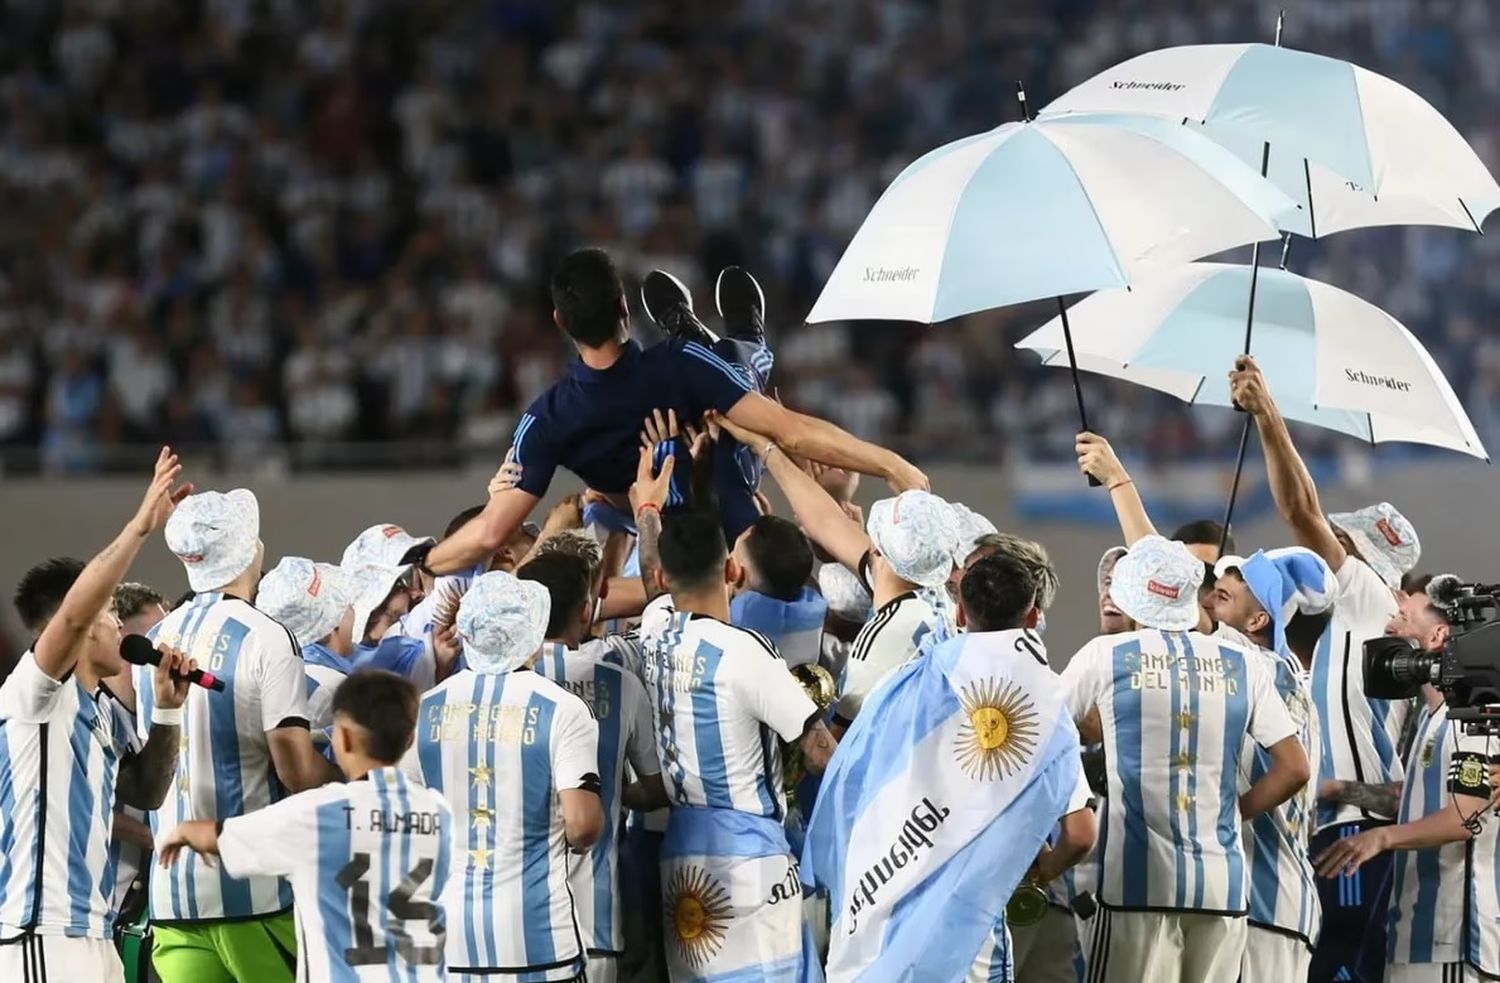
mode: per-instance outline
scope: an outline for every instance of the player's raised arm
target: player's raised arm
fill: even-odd
[[[1098,480],[1109,493],[1127,547],[1145,536],[1156,534],[1156,530],[1147,512],[1134,482],[1107,440],[1093,433],[1084,432],[1077,435],[1075,446],[1080,470]]]
[[[1285,421],[1270,394],[1263,375],[1253,357],[1245,355],[1236,359],[1234,370],[1230,374],[1230,389],[1234,401],[1253,416],[1264,450],[1268,480],[1278,511],[1291,530],[1298,544],[1312,550],[1325,560],[1333,571],[1340,571],[1347,556],[1324,513],[1314,480],[1294,445]]]
[[[833,424],[818,418],[790,410],[758,393],[748,392],[723,415],[737,426],[751,432],[765,435],[791,454],[825,464],[882,478],[898,493],[914,488],[926,490],[930,487],[926,475],[898,454],[855,437]]]
[[[843,509],[840,505],[814,478],[799,467],[772,438],[763,433],[748,430],[729,418],[720,418],[718,423],[736,440],[748,447],[765,462],[767,470],[786,496],[794,512],[810,538],[842,565],[858,574],[862,559],[871,548],[869,536]]]
[[[109,604],[115,587],[125,575],[147,538],[164,525],[178,502],[193,490],[191,485],[177,485],[176,480],[181,471],[181,464],[170,448],[163,447],[158,455],[152,479],[136,513],[115,539],[95,556],[84,568],[41,633],[33,649],[37,667],[51,679],[62,679],[71,670],[78,657],[79,644]]]

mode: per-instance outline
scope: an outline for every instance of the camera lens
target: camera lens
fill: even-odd
[[[1365,690],[1367,695],[1376,699],[1399,700],[1414,697],[1420,693],[1422,685],[1434,681],[1439,663],[1438,656],[1421,651],[1417,643],[1408,639],[1393,637],[1383,637],[1367,640],[1363,646]]]

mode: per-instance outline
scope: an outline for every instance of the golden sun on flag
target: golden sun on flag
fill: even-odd
[[[721,949],[730,917],[729,893],[720,883],[701,867],[689,867],[675,872],[666,887],[668,927],[683,959],[692,967],[701,967]]]
[[[989,679],[972,682],[959,693],[964,719],[955,742],[955,751],[959,765],[977,782],[1006,777],[1023,765],[1035,749],[1037,737],[1037,716],[1030,701],[1016,683],[999,684]]]

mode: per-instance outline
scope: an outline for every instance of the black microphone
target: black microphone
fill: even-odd
[[[121,657],[128,663],[139,666],[158,666],[161,660],[161,654],[147,637],[137,634],[128,634],[122,639],[120,647]],[[185,678],[192,684],[218,692],[225,691],[225,682],[209,672],[194,668],[185,675],[174,671],[173,676],[179,679]]]

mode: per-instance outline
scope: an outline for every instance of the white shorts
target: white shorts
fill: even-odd
[[[1388,964],[1385,973],[1385,983],[1466,983],[1483,980],[1481,976],[1461,962],[1445,963],[1405,964]]]
[[[74,983],[80,981],[107,983],[124,983],[124,969],[114,945],[108,940],[47,935],[30,935],[0,947],[0,979],[8,983]]]
[[[618,956],[601,956],[589,955],[587,962],[587,977],[588,983],[617,983],[618,975]]]
[[[1301,939],[1252,925],[1248,927],[1245,951],[1241,966],[1240,983],[1285,983],[1289,980],[1307,980],[1311,959],[1311,951]]]
[[[1215,983],[1236,979],[1243,958],[1247,927],[1246,918],[1191,912],[1147,912],[1114,910],[1101,906],[1095,918],[1088,959],[1087,982],[1092,983]]]

